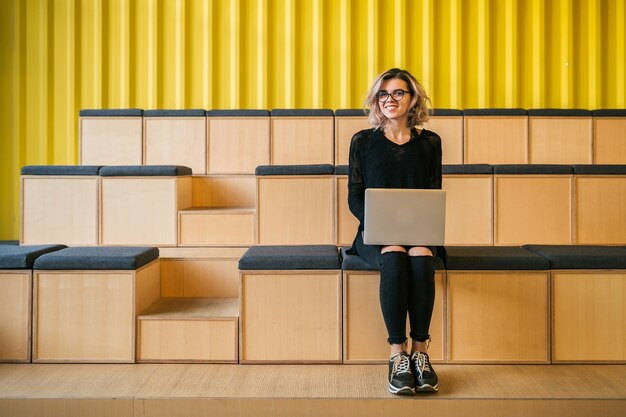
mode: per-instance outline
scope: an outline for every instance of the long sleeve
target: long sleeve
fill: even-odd
[[[352,138],[350,146],[349,155],[348,184],[348,201],[349,209],[362,225],[364,217],[364,201],[365,185],[363,177],[361,157],[359,150],[359,142],[358,134],[355,134]]]
[[[429,181],[430,189],[442,189],[442,151],[441,140],[439,136],[435,134],[434,147],[434,151],[431,163],[430,170],[430,176]]]

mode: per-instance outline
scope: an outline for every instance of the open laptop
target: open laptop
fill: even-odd
[[[420,189],[387,189],[367,188],[365,192],[365,207],[363,240],[365,244],[388,245],[434,246],[444,245],[445,229],[445,209],[446,195],[444,190]]]

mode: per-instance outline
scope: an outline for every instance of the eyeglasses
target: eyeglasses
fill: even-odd
[[[402,100],[402,99],[406,93],[411,94],[411,92],[409,91],[404,90],[400,89],[395,89],[397,90],[394,90],[390,93],[384,90],[382,90],[377,93],[377,97],[379,102],[386,102],[391,96],[395,101],[399,101]]]

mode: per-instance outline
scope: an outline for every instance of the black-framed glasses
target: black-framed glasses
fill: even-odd
[[[397,90],[394,90],[390,93],[384,90],[382,90],[377,93],[377,97],[379,102],[385,102],[387,101],[389,97],[391,97],[396,101],[401,101],[405,94],[411,94],[411,92],[409,91],[404,90],[400,89],[395,89]]]

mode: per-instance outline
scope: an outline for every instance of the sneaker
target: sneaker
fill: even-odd
[[[411,395],[415,393],[415,379],[412,372],[410,359],[408,353],[402,352],[390,358],[389,365],[389,391],[394,394],[403,395]]]
[[[415,377],[415,389],[419,392],[436,392],[438,389],[438,378],[430,363],[428,355],[425,353],[415,351],[411,356],[411,364]]]

